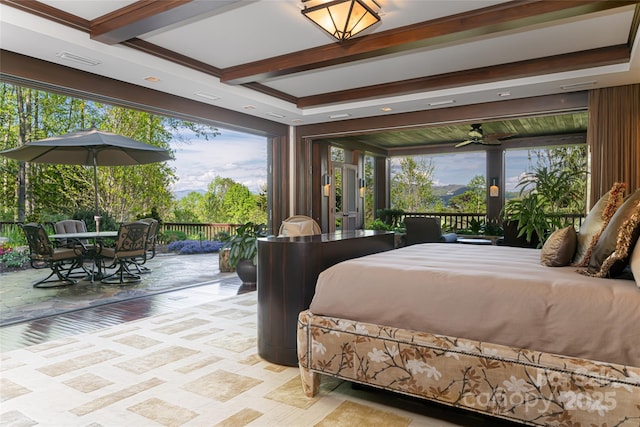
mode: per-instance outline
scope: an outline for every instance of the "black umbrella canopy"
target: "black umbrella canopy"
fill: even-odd
[[[116,166],[139,165],[172,160],[171,154],[164,149],[123,136],[92,127],[91,129],[73,132],[28,143],[18,148],[0,151],[0,155],[21,161],[54,164],[81,165],[93,166],[94,171],[95,209],[97,215],[98,211],[97,166]]]

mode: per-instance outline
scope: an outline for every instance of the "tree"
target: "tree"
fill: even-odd
[[[455,212],[478,213],[482,213],[486,212],[486,181],[484,175],[475,175],[470,181],[467,186],[467,189],[464,193],[451,197],[448,204],[450,209]]]
[[[432,209],[435,205],[437,199],[433,192],[433,174],[435,167],[432,160],[421,157],[405,157],[400,160],[400,171],[392,178],[391,195],[391,206],[396,209],[401,209],[407,212],[423,212]]]
[[[174,219],[176,222],[195,223],[204,222],[202,214],[202,209],[204,205],[204,196],[198,192],[192,191],[184,197],[177,201],[174,210]]]
[[[0,84],[0,120],[3,126],[0,132],[0,149],[14,148],[29,142],[79,129],[85,129],[94,124],[101,129],[127,136],[149,144],[169,149],[169,141],[186,129],[197,135],[207,138],[220,135],[213,127],[147,113],[6,84]],[[55,165],[18,162],[2,156],[0,166],[0,212],[2,219],[23,221],[27,218],[40,221],[52,216],[71,216],[76,210],[93,208],[93,173],[91,168],[77,165]],[[173,208],[173,197],[169,189],[176,177],[170,164],[156,163],[147,165],[120,167],[99,167],[98,172],[99,204],[101,209],[121,221],[132,219],[157,207],[162,218],[171,215]]]

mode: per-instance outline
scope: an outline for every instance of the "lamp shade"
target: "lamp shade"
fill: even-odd
[[[363,0],[340,0],[326,1],[316,0],[313,5],[306,5],[301,13],[317,25],[337,39],[343,41],[352,37],[380,21],[378,14]],[[303,0],[306,3],[313,0]],[[374,4],[376,3],[372,0],[368,0]]]

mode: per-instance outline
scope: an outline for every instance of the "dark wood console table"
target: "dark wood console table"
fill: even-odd
[[[298,314],[308,308],[313,297],[318,276],[324,270],[333,265],[345,260],[383,251],[394,249],[394,236],[392,232],[368,230],[351,231],[300,237],[267,237],[258,239],[258,277],[257,282],[258,304],[258,352],[261,357],[272,363],[297,367],[296,332]]]

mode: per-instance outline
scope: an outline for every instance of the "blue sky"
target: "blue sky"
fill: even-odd
[[[252,192],[257,193],[266,182],[267,164],[266,138],[219,128],[221,135],[207,141],[183,133],[182,138],[190,142],[175,141],[170,144],[175,151],[175,160],[170,163],[179,178],[173,188],[173,192],[189,190],[193,191],[206,190],[208,185],[217,176],[230,178],[247,186]],[[435,166],[435,185],[460,184],[467,184],[474,175],[485,174],[485,152],[464,152],[457,154],[432,156]],[[527,169],[527,150],[507,151],[506,170],[507,179],[505,189],[512,192],[519,177]]]
[[[198,139],[185,133],[181,137],[190,142],[172,141],[171,146],[175,151],[175,160],[170,163],[179,178],[173,188],[173,192],[188,190],[196,191],[207,189],[208,184],[214,180],[216,176],[227,177],[245,185],[256,194],[266,182],[267,153],[266,148],[266,138],[219,128],[221,135],[215,137],[208,140]]]

